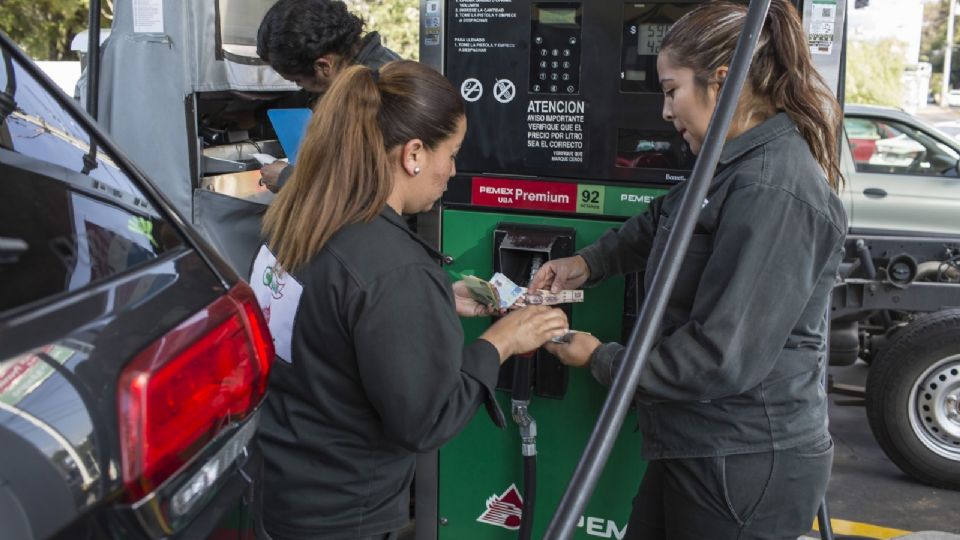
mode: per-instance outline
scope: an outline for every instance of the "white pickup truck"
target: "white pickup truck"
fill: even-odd
[[[881,448],[902,470],[924,483],[960,490],[960,171],[960,141],[904,112],[889,108],[849,105],[845,109],[845,143],[842,147],[842,168],[847,182],[841,195],[850,219],[847,251],[832,305],[830,359],[832,365],[849,365],[859,358],[871,363],[864,394],[870,426]]]

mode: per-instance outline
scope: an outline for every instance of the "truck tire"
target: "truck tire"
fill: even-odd
[[[903,472],[924,483],[941,488],[960,490],[960,308],[921,315],[897,333],[871,364],[866,385],[866,409],[871,430],[883,451]]]

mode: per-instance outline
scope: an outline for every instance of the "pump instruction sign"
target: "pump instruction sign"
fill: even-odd
[[[583,179],[601,183],[608,179],[668,186],[687,173],[693,162],[674,126],[662,119],[662,99],[658,88],[623,89],[617,71],[622,71],[621,53],[633,56],[636,72],[655,80],[654,54],[638,55],[638,47],[655,50],[666,28],[664,21],[644,23],[644,42],[638,45],[636,34],[624,51],[613,37],[625,29],[625,5],[602,2],[535,2],[524,0],[446,0],[444,9],[434,9],[432,0],[425,0],[424,31],[431,26],[435,13],[442,13],[444,48],[427,51],[442,58],[440,69],[457,88],[466,105],[468,123],[465,143],[458,155],[458,169],[484,175],[517,175]],[[659,12],[662,8],[651,4],[648,9]],[[602,200],[588,205],[597,209]]]

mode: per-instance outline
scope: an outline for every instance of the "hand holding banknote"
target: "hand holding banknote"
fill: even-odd
[[[453,288],[457,314],[464,317],[475,317],[492,315],[503,311],[497,308],[499,302],[495,291],[490,283],[474,276],[466,276],[465,278],[454,283]]]
[[[544,348],[560,360],[564,364],[573,367],[583,367],[587,365],[593,352],[601,345],[601,342],[591,334],[583,332],[569,332],[563,337],[563,341],[551,341],[544,344]]]
[[[534,291],[544,289],[557,293],[565,289],[579,289],[587,280],[590,276],[590,271],[583,256],[575,255],[575,256],[551,260],[543,264],[530,283],[529,288]]]

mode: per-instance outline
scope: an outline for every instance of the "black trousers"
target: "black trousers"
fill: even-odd
[[[833,457],[833,441],[827,437],[793,449],[770,452],[701,458],[655,460],[650,462],[634,502],[626,534],[626,540],[795,540],[810,530],[818,508],[825,494]]]
[[[400,537],[397,532],[392,532],[380,535],[370,536],[359,538],[356,540],[396,540]],[[261,527],[258,528],[256,536],[257,540],[281,540],[280,537],[272,536]]]

